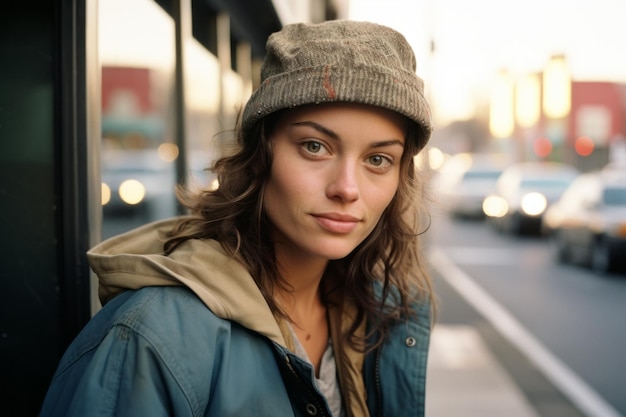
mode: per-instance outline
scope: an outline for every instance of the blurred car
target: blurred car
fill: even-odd
[[[626,262],[626,169],[620,171],[614,170],[581,174],[567,189],[557,203],[551,206],[545,214],[544,231],[549,234],[555,245],[557,259],[562,262],[569,262],[587,265],[597,272],[604,273]]]
[[[512,165],[504,170],[497,181],[494,193],[486,197],[483,202],[483,210],[489,223],[493,225],[500,231],[513,234],[541,234],[543,217],[548,206],[558,200],[564,191],[579,174],[578,170],[570,165],[557,162],[537,161],[535,162],[520,162]]]
[[[103,154],[102,163],[102,203],[105,216],[114,215],[138,215],[149,221],[172,216],[176,214],[175,184],[175,174],[173,162],[165,160],[159,157],[157,150],[152,149],[129,151],[109,150]]]
[[[449,158],[439,170],[433,180],[432,187],[441,207],[453,216],[472,218],[483,218],[482,203],[486,196],[493,191],[497,180],[506,165],[506,160],[500,155],[468,153],[460,153]]]

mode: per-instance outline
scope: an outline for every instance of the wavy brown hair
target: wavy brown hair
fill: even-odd
[[[399,185],[395,195],[376,226],[367,238],[344,259],[330,261],[322,282],[322,301],[328,302],[337,290],[342,297],[350,297],[357,307],[358,312],[345,336],[350,344],[356,348],[365,348],[365,340],[358,340],[353,336],[357,327],[365,319],[374,324],[366,338],[374,341],[366,350],[379,346],[393,323],[412,314],[411,303],[426,302],[432,304],[433,298],[430,280],[422,258],[418,236],[428,228],[426,211],[424,181],[416,172],[413,157],[420,151],[425,138],[417,125],[410,123],[402,159]],[[271,134],[280,111],[263,119],[250,129],[236,131],[236,151],[217,160],[210,169],[216,174],[219,185],[216,189],[204,189],[197,192],[181,188],[178,193],[181,204],[190,211],[191,216],[182,218],[164,244],[164,253],[169,254],[187,239],[214,239],[220,242],[225,251],[246,266],[274,314],[287,317],[272,296],[275,288],[288,289],[288,285],[281,277],[278,271],[271,235],[271,226],[263,207],[264,188],[271,171],[272,157]],[[374,282],[380,283],[381,294],[376,294]]]

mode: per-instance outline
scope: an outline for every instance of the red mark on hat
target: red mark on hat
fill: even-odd
[[[324,69],[324,78],[323,85],[325,90],[326,90],[328,98],[332,100],[336,98],[336,94],[335,90],[330,81],[330,66],[326,65]]]

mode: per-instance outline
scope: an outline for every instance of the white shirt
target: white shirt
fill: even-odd
[[[337,376],[337,370],[331,338],[329,338],[328,343],[321,360],[320,366],[319,379],[314,374],[314,381],[316,386],[326,399],[333,417],[344,417],[345,415],[342,404],[341,394]],[[312,363],[305,350],[294,331],[290,323],[288,323],[291,332],[295,347],[295,354],[312,365]]]

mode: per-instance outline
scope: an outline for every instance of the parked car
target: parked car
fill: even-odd
[[[482,203],[486,196],[494,190],[496,181],[507,164],[507,160],[500,155],[468,153],[460,153],[449,158],[439,170],[433,180],[432,187],[441,207],[453,216],[472,218],[483,218]]]
[[[613,170],[582,174],[569,186],[557,203],[551,206],[545,214],[544,230],[553,240],[557,259],[562,262],[569,262],[587,265],[597,272],[605,273],[626,262],[626,170]]]
[[[110,150],[103,154],[102,167],[103,211],[106,216],[114,215],[139,216],[149,221],[176,215],[175,182],[174,163],[161,159],[155,149],[145,149],[129,151]]]
[[[579,174],[578,170],[570,165],[557,162],[538,161],[534,162],[520,162],[512,165],[504,170],[497,180],[494,193],[486,197],[483,203],[483,209],[489,223],[493,225],[500,231],[513,234],[540,234],[542,230],[542,223],[545,211],[549,205],[558,200],[564,191]]]

